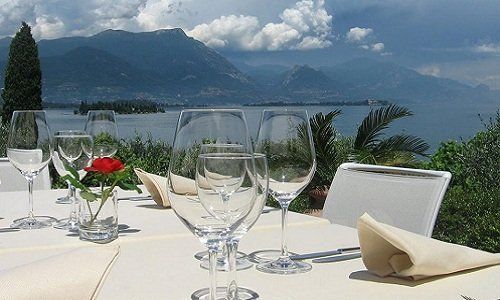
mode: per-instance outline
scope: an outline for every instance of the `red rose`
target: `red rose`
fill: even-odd
[[[105,158],[97,158],[93,161],[91,166],[89,167],[85,167],[84,170],[88,172],[98,172],[104,174],[109,174],[114,172],[123,170],[124,169],[124,165],[123,164],[120,160],[107,157],[103,157]]]

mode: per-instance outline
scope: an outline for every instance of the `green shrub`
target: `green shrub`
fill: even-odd
[[[447,194],[442,204],[434,231],[433,237],[443,241],[455,243],[492,252],[500,252],[500,188],[497,187],[490,190],[486,189],[468,189],[461,186],[455,186],[448,190]]]
[[[438,217],[433,237],[443,240],[493,252],[500,252],[500,113],[497,113],[496,117],[490,120],[489,124],[485,124],[485,130],[477,133],[471,140],[459,143],[455,142],[444,143],[424,166],[430,169],[451,171],[453,177],[449,189],[443,201]]]
[[[8,136],[9,128],[9,124],[5,124],[0,121],[0,157],[6,157],[6,147]]]

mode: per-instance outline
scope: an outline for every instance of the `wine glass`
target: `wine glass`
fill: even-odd
[[[223,144],[216,143],[212,144],[204,144],[200,146],[200,154],[211,153],[244,153],[244,148],[242,145],[234,144]],[[222,248],[222,253],[219,254],[217,261],[217,267],[218,271],[229,271],[229,265],[227,261],[227,253],[225,243]],[[208,259],[208,251],[202,251],[195,254],[194,257],[199,260],[201,260],[200,267],[207,269],[209,268]],[[242,259],[237,260],[243,264],[237,265],[238,269],[244,269],[248,268],[253,265],[247,261],[247,260]],[[247,255],[241,252],[239,258],[243,258]]]
[[[290,259],[286,243],[287,218],[288,208],[290,204],[310,182],[314,174],[316,166],[315,151],[308,116],[306,110],[294,110],[283,109],[279,110],[263,110],[262,117],[255,146],[256,151],[267,155],[269,168],[269,192],[275,200],[279,202],[282,212],[282,239],[280,257],[275,260],[258,264],[257,269],[263,272],[281,274],[290,274],[306,272],[311,269],[311,265],[304,262],[294,261]]]
[[[84,129],[93,139],[93,152],[95,157],[111,157],[116,154],[118,147],[118,132],[114,110],[92,110],[88,112],[87,120]]]
[[[17,170],[18,169],[28,182],[29,202],[29,211],[27,217],[14,220],[10,227],[24,229],[37,229],[51,226],[56,219],[48,216],[35,216],[33,210],[33,181],[48,164],[51,160],[52,152],[51,135],[46,120],[45,111],[35,110],[28,110],[26,111],[14,111],[11,122],[7,145],[7,155],[9,160]]]
[[[230,245],[232,250],[237,249],[239,241],[243,236],[255,223],[260,216],[267,200],[268,192],[268,178],[267,159],[264,154],[254,153],[258,186],[256,203],[249,215],[245,218],[241,224],[230,237],[230,242],[235,245]],[[247,259],[247,255],[245,253],[237,251],[234,253],[227,252],[228,241],[223,247],[222,256],[218,258],[218,271],[227,271],[232,272],[229,262],[229,255],[235,255],[235,265],[232,267],[238,271],[248,269],[254,265]],[[195,258],[202,260],[200,266],[205,269],[208,269],[208,259],[205,258],[208,254],[207,251],[196,253]],[[223,152],[226,150],[220,149],[222,145],[210,145],[202,145],[201,151],[203,151],[204,146],[217,147],[219,151]]]
[[[269,179],[268,174],[267,159],[264,154],[254,153],[255,169],[256,174],[255,179],[257,188],[256,192],[257,194],[255,202],[248,215],[243,220],[236,230],[228,235],[226,242],[227,256],[227,260],[229,267],[227,294],[227,299],[258,299],[259,295],[254,291],[247,288],[238,287],[236,277],[236,271],[238,270],[238,266],[243,269],[247,266],[253,266],[246,258],[237,258],[239,241],[256,222],[261,215],[267,199],[268,185]]]
[[[90,166],[92,159],[92,154],[93,148],[92,137],[85,132],[80,130],[64,130],[62,131],[58,131],[54,136],[54,144],[53,163],[57,172],[60,176],[64,176],[70,174],[67,167],[70,167],[77,172],[79,179],[83,178],[86,174],[85,167]],[[75,190],[73,186],[68,182],[69,190],[69,195],[71,207],[69,218],[59,220],[54,226],[55,228],[76,231],[78,228],[78,222],[77,218]]]
[[[199,160],[201,145],[216,143],[242,145],[244,153],[237,153],[242,157],[253,153],[245,117],[243,111],[234,109],[220,109],[214,110],[207,109],[203,110],[182,110],[177,125],[169,168],[167,188],[169,199],[173,210],[185,226],[208,248],[210,265],[209,271],[210,281],[209,289],[201,289],[192,294],[191,299],[205,299],[216,300],[217,291],[225,294],[226,288],[216,289],[216,265],[217,255],[228,234],[240,223],[245,214],[244,209],[238,209],[238,216],[228,214],[225,218],[220,215],[226,213],[228,207],[233,207],[233,198],[226,202],[222,201],[219,193],[211,189],[209,184],[216,188],[219,184],[216,177],[207,180],[203,169],[199,172],[201,166]],[[235,181],[231,179],[224,184],[235,187],[247,185],[255,180],[240,180]],[[251,203],[255,201],[255,197],[239,197],[244,200],[240,204],[249,208]],[[216,213],[211,205],[216,205],[221,211]],[[199,190],[203,191],[204,195],[200,197]],[[218,190],[224,188],[223,184]],[[225,208],[224,203],[229,203]],[[239,189],[234,190],[239,193]],[[202,203],[201,198],[205,198]]]

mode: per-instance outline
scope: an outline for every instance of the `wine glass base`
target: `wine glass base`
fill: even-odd
[[[253,267],[253,265],[249,260],[244,257],[241,257],[236,259],[236,270],[239,271],[248,269],[252,267]],[[225,263],[227,261],[222,259],[218,259],[217,264],[217,271],[225,272],[229,272],[229,265]],[[209,264],[208,259],[203,259],[200,263],[200,267],[207,270],[209,269]]]
[[[201,261],[202,260],[208,260],[208,251],[203,251],[196,253],[194,256],[194,258]],[[238,251],[237,255],[237,259],[242,258],[246,258],[248,254]]]
[[[71,204],[71,198],[67,196],[63,196],[65,197],[59,197],[55,202],[58,204]]]
[[[12,228],[17,228],[25,230],[38,229],[42,228],[51,227],[53,223],[57,221],[55,218],[47,216],[35,216],[33,217],[27,217],[14,220],[12,224],[9,226]]]
[[[68,230],[72,232],[77,232],[78,230],[78,224],[75,222],[70,222],[70,220],[69,218],[65,218],[65,219],[58,220],[53,226],[54,228],[59,229]]]
[[[256,269],[262,272],[274,274],[282,274],[286,275],[291,274],[304,273],[310,271],[312,268],[311,264],[304,262],[298,261],[294,261],[289,258],[279,258],[278,260],[264,263],[257,265]]]
[[[281,250],[259,250],[248,254],[248,258],[251,262],[256,263],[263,263],[275,261],[279,259],[281,255]],[[296,255],[296,253],[292,252],[287,252],[291,255]]]
[[[246,300],[259,299],[259,295],[255,292],[249,289],[240,287],[238,289],[238,300]],[[191,300],[209,300],[209,290],[208,288],[204,288],[194,292],[191,296]],[[216,292],[216,299],[219,300],[227,300],[226,296],[227,288],[225,287],[217,287]]]

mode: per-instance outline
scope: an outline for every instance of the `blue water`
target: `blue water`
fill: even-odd
[[[500,101],[496,103],[473,103],[457,105],[449,104],[414,104],[406,106],[414,112],[414,116],[409,117],[393,122],[387,133],[398,133],[403,132],[421,137],[432,147],[428,152],[433,152],[442,141],[468,139],[484,127],[478,114],[485,120],[495,115],[500,106]],[[167,113],[140,115],[117,115],[117,121],[120,138],[134,137],[136,132],[144,135],[150,132],[153,137],[172,143],[178,116],[181,109],[168,109]],[[337,108],[342,110],[342,114],[334,121],[334,125],[342,135],[355,135],[358,126],[371,109],[367,106],[343,106],[339,107],[329,106],[299,107],[307,109],[310,116],[318,112],[326,113]],[[49,110],[47,117],[52,131],[67,129],[83,129],[86,117],[73,114],[72,110]],[[251,134],[255,136],[258,129],[260,117],[263,107],[240,107],[245,112]]]

